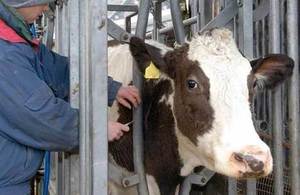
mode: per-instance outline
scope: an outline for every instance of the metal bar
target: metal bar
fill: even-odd
[[[89,54],[88,56],[89,51],[88,42],[88,36],[87,29],[89,29],[88,20],[89,5],[87,0],[83,0],[85,1],[80,1],[80,8],[81,6],[80,13],[80,49],[81,53],[80,58],[80,68],[79,72],[80,78],[79,92],[80,98],[80,104],[79,102],[80,110],[80,152],[80,194],[91,195],[91,189],[92,187],[90,177],[91,179],[91,170],[90,163],[86,160],[90,160],[90,156],[89,153],[91,149],[89,142],[90,133],[88,129],[91,129],[90,122],[89,123],[91,116],[88,114],[91,113],[91,109],[90,89],[89,71],[90,67]]]
[[[57,51],[61,54],[67,56],[68,54],[68,47],[69,43],[68,34],[68,25],[66,22],[68,17],[68,13],[63,3],[57,10],[56,14],[58,19],[57,22],[57,34],[56,32],[57,40]],[[65,190],[65,178],[66,180],[65,173],[65,166],[64,155],[61,151],[56,154],[57,155],[56,160],[57,160],[56,167],[57,178],[56,185],[56,191],[58,195],[63,195]],[[64,44],[61,43],[66,43]]]
[[[51,3],[51,6],[48,6],[52,8],[47,12],[47,28],[45,38],[46,36],[45,45],[50,49],[52,49],[53,43],[53,37],[55,24],[54,20],[55,22],[55,9],[56,7],[54,3]]]
[[[242,1],[244,2],[238,5],[242,6],[239,8],[239,47],[245,56],[249,59],[253,58],[253,13],[252,9],[253,5],[253,0],[249,0],[245,1]]]
[[[287,43],[288,55],[294,59],[295,64],[292,78],[291,79],[289,91],[289,139],[292,146],[290,156],[290,170],[291,170],[290,174],[291,182],[291,194],[296,195],[300,194],[300,182],[299,169],[300,171],[299,162],[299,145],[300,141],[299,136],[299,86],[299,48],[298,43],[299,39],[298,24],[299,24],[298,19],[298,0],[287,0]]]
[[[193,34],[196,34],[200,29],[200,18],[199,5],[199,1],[197,0],[192,0],[190,1],[191,13],[191,17],[196,17],[196,23],[192,25],[191,26],[191,30]]]
[[[106,194],[108,193],[108,152],[107,127],[107,17],[107,11],[106,0],[89,0],[90,4],[89,19],[90,24],[88,30],[89,35],[88,37],[89,53],[91,67],[89,77],[91,84],[90,88],[92,104],[92,108],[91,135],[90,139],[92,148],[90,152],[92,156],[91,160],[92,176],[91,174],[92,193],[93,195]]]
[[[185,33],[183,24],[182,20],[183,21],[180,8],[180,0],[170,0],[170,6],[172,18],[172,20],[175,32],[175,36],[177,43],[182,44],[185,42]]]
[[[256,195],[256,179],[247,179],[247,195]]]
[[[204,21],[203,25],[205,25],[213,19],[213,7],[214,1],[212,0],[202,0],[203,2],[203,10],[204,16],[203,14]]]
[[[233,32],[234,30],[234,17],[224,26]],[[225,0],[224,5],[224,9],[223,7],[222,11],[228,6],[232,3],[232,0]]]
[[[136,5],[115,5],[109,4],[111,5],[107,5],[107,10],[110,11],[128,12],[137,12],[138,10],[138,6]]]
[[[138,185],[138,193],[141,195],[149,195],[146,179],[144,167],[144,163],[143,138],[143,124],[142,120],[143,112],[143,108],[141,104],[140,106],[135,109],[133,113],[133,121],[134,119],[133,128],[133,151],[134,171],[138,174],[140,182]],[[150,9],[150,0],[141,0],[140,2],[136,30],[136,36],[140,37],[140,38],[144,39],[146,31],[148,20]],[[137,67],[138,66],[133,66],[133,83],[139,90],[142,97],[143,79]]]
[[[228,181],[228,195],[237,195],[237,180],[232,178],[229,178]]]
[[[261,42],[262,41],[261,56],[264,56],[266,53],[267,48],[266,43],[266,18],[265,18],[261,21],[262,29],[262,36],[261,40],[262,38]]]
[[[253,12],[253,21],[255,22],[259,21],[263,19],[268,15],[270,7],[270,0],[263,0],[259,5]]]
[[[201,29],[201,32],[203,32],[203,31],[222,26],[224,26],[233,18],[235,17],[239,10],[238,8],[239,8],[236,1],[231,1],[233,2],[229,5],[216,17]]]
[[[273,92],[274,97],[273,108],[274,117],[273,115],[273,137],[274,143],[273,141],[274,157],[274,189],[275,195],[283,195],[283,160],[282,137],[282,117],[281,90],[281,86]],[[270,28],[269,34],[270,32],[270,48],[271,52],[276,53],[280,53],[280,20],[279,15],[280,11],[279,0],[274,0],[270,2],[269,28]]]
[[[193,17],[188,19],[187,19],[183,21],[184,26],[188,26],[192,24],[195,24],[197,21],[197,17]],[[174,28],[172,24],[171,26],[166,27],[161,29],[159,29],[159,34],[163,34],[171,31],[175,29]],[[147,33],[147,37],[151,37],[152,35]]]
[[[69,36],[69,51],[70,73],[70,92],[69,90],[70,98],[70,103],[73,108],[79,108],[79,81],[80,59],[80,40],[79,36],[80,32],[80,28],[77,27],[80,26],[80,12],[79,1],[68,1],[69,15],[69,22],[70,26],[69,31],[70,31]],[[65,195],[79,195],[80,188],[79,181],[79,176],[80,172],[79,165],[79,154],[69,154],[67,160],[68,158],[66,169],[67,167],[67,174],[65,181],[67,181],[65,185]]]
[[[125,42],[129,43],[130,37],[132,36],[131,34],[127,32],[116,24],[110,19],[107,20],[108,30],[108,34],[115,39],[120,41],[121,42]]]
[[[253,0],[246,0],[248,1],[244,1],[239,4],[241,6],[239,10],[239,26],[238,24],[239,32],[239,47],[243,53],[248,59],[252,59],[253,57],[253,6]],[[247,179],[247,195],[252,195],[256,194],[256,180],[254,179]]]
[[[145,37],[148,21],[149,14],[150,10],[150,0],[141,0],[140,3],[138,17],[137,21],[136,34],[138,37],[143,38]]]
[[[159,38],[159,29],[162,27],[158,25],[162,23],[162,6],[161,2],[160,2],[156,0],[154,1],[153,2],[154,11],[153,16],[153,24],[152,39],[154,40],[158,40]]]
[[[187,176],[184,180],[180,186],[179,193],[179,195],[189,195],[191,190],[192,185],[191,181],[190,176]]]
[[[205,1],[203,0],[199,2],[200,19],[200,28],[199,30],[203,28],[206,24],[205,19],[206,19],[205,16]]]

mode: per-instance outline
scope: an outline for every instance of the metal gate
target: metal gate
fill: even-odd
[[[182,17],[178,8],[179,0],[170,0],[176,39],[179,43],[183,43],[186,32],[196,33],[211,28],[225,26],[233,31],[240,50],[247,58],[251,59],[263,56],[268,53],[286,53],[295,60],[294,74],[291,80],[281,87],[274,91],[265,91],[257,95],[253,101],[255,106],[253,110],[256,127],[261,137],[271,146],[274,159],[274,171],[271,176],[258,180],[237,181],[232,179],[224,178],[218,175],[209,180],[212,176],[211,172],[200,171],[200,176],[205,179],[206,186],[191,190],[191,194],[245,194],[249,195],[256,194],[262,195],[273,194],[278,195],[285,194],[300,195],[299,164],[299,88],[298,15],[298,0],[189,0],[188,7],[189,17],[182,22]],[[80,107],[81,125],[81,144],[80,155],[55,154],[55,176],[57,194],[85,194],[107,194],[107,147],[106,132],[102,130],[106,128],[106,80],[106,32],[106,0],[70,0],[59,0],[60,4],[57,10],[56,39],[58,51],[70,57],[71,67],[71,102],[74,107]],[[146,35],[161,41],[163,36],[171,31],[174,27],[161,25],[161,3],[165,0],[141,0],[139,11],[144,10],[138,21],[136,35],[142,37],[146,34],[146,27],[150,10],[154,14],[153,32]],[[182,187],[181,194],[188,194],[193,183],[202,183],[189,177]],[[131,10],[136,11],[137,7],[116,6],[122,10]],[[128,32],[130,28],[130,19],[135,13],[126,19]],[[136,155],[142,159],[142,151],[138,147]],[[128,39],[128,33],[118,38],[124,40]],[[135,118],[139,118],[140,111],[135,112]],[[142,173],[144,167],[135,166]],[[137,131],[136,137],[141,137],[141,132]],[[137,123],[136,129],[141,128],[141,123]],[[145,186],[140,189],[145,192]],[[135,77],[138,84],[140,79]]]

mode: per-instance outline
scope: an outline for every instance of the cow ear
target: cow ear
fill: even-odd
[[[276,86],[280,84],[292,75],[294,65],[294,61],[289,57],[287,55],[279,54],[270,54],[271,55],[251,61],[250,63],[252,67],[252,73],[254,77],[254,79],[253,83],[254,87],[272,89],[276,87]]]
[[[130,40],[130,51],[138,66],[138,67],[143,74],[145,74],[145,69],[150,65],[151,61],[159,70],[164,72],[164,71],[166,64],[162,55],[161,49],[146,43],[141,39],[137,37],[132,37]]]

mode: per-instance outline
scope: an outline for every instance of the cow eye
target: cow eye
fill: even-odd
[[[190,89],[194,89],[198,87],[198,83],[194,80],[188,80],[187,83],[188,88]]]

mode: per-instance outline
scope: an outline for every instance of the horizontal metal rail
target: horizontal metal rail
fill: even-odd
[[[117,5],[109,4],[111,5],[107,5],[108,12],[109,11],[113,11],[128,12],[138,12],[138,6],[136,5]]]

